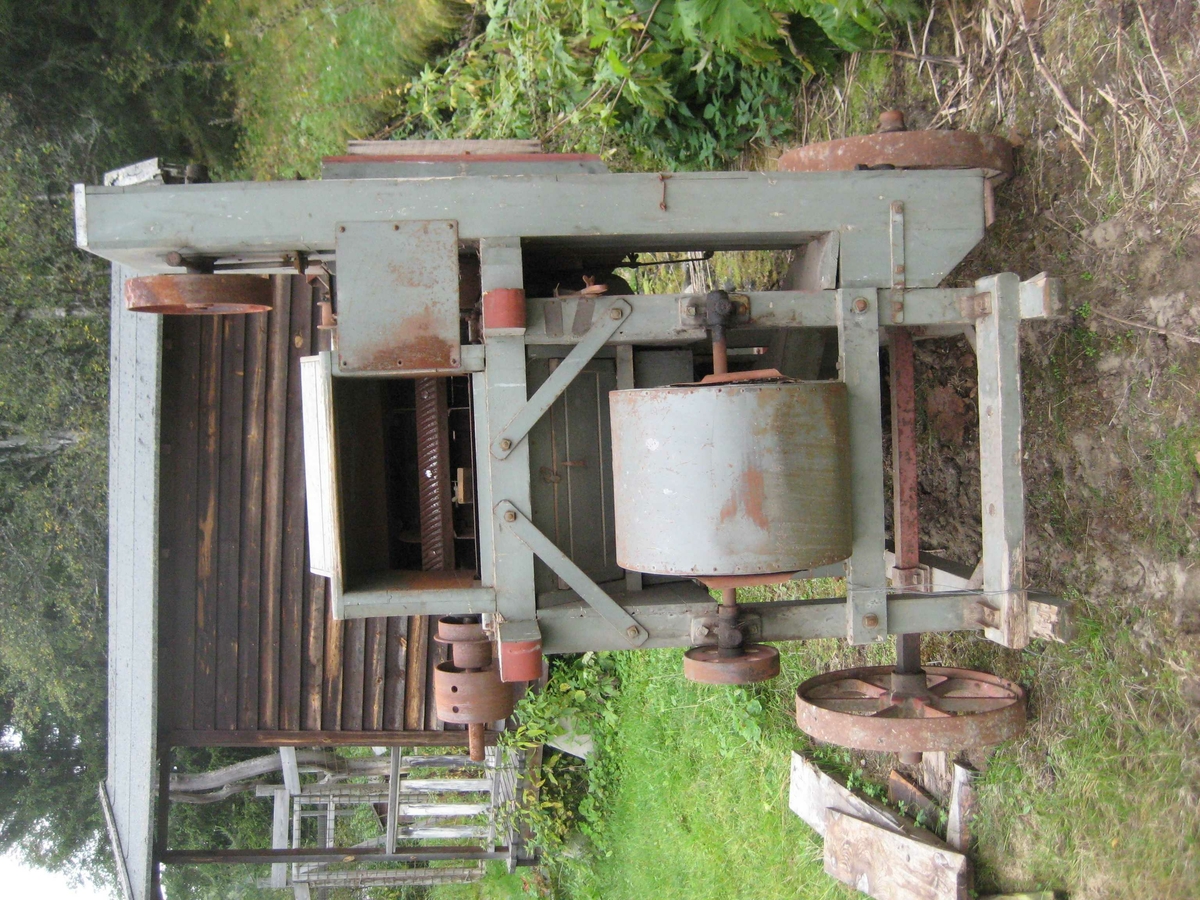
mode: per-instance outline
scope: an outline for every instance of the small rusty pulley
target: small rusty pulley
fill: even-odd
[[[914,673],[901,673],[889,666],[838,670],[814,677],[799,685],[796,696],[797,724],[803,732],[819,740],[853,749],[902,753],[957,750],[997,744],[1021,733],[1025,723],[1025,693],[1019,685],[989,673],[954,668],[928,667]]]
[[[684,655],[683,669],[685,678],[696,683],[736,685],[756,683],[776,677],[780,674],[779,652],[776,648],[763,644],[745,643],[738,619],[739,614],[736,599],[736,588],[730,587],[722,590],[722,602],[718,609],[716,632],[717,644],[690,648]]]
[[[233,274],[210,274],[188,273],[136,277],[126,280],[124,292],[126,309],[133,311],[171,315],[206,315],[255,313],[269,311],[273,305],[273,293],[270,279],[266,276]]]
[[[451,646],[451,660],[436,665],[433,676],[435,705],[438,718],[447,723],[468,725],[470,756],[475,762],[484,760],[484,731],[486,723],[505,719],[513,712],[516,700],[514,685],[501,681],[498,663],[493,658],[491,641],[484,630],[479,615],[441,617],[438,621],[438,631],[433,640]]]

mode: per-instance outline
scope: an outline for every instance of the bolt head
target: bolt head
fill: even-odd
[[[618,320],[622,318],[624,312],[619,308],[613,307],[609,312],[609,317],[614,320]]]
[[[511,439],[505,438],[501,440],[499,445],[502,450],[507,451],[511,449],[513,445]]]
[[[863,313],[867,311],[869,305],[867,299],[860,297],[854,302],[853,307],[856,312]]]
[[[639,630],[637,626],[631,625],[626,630],[626,634],[630,639],[634,639],[638,636]]]
[[[511,523],[516,521],[517,517],[516,513],[510,509],[503,514],[504,521]]]
[[[876,628],[879,624],[879,617],[875,614],[868,614],[863,617],[863,625],[868,628]]]
[[[694,305],[690,305],[686,307],[686,314],[689,316],[696,316],[698,313],[698,307]]]

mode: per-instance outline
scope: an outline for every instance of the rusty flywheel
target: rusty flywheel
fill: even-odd
[[[840,670],[820,675],[801,683],[796,694],[797,723],[801,730],[818,740],[860,750],[905,753],[964,749],[1000,743],[1022,732],[1025,722],[1025,693],[1019,685],[994,675],[965,669],[930,667],[913,674],[902,674],[887,666]]]
[[[273,305],[271,280],[267,277],[255,275],[187,273],[159,275],[130,278],[125,283],[125,304],[127,310],[170,315],[205,315],[254,313],[269,311]]]
[[[1000,136],[953,130],[906,131],[902,113],[892,110],[881,115],[880,131],[874,134],[850,137],[807,145],[786,151],[779,159],[779,170],[795,172],[826,172],[884,168],[903,169],[982,169],[991,183],[998,184],[1012,176],[1014,169],[1012,145]]]

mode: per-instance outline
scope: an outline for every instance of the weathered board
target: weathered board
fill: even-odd
[[[825,872],[877,900],[965,900],[969,897],[970,867],[966,857],[943,846],[933,846],[836,810],[829,810],[827,814],[824,851]]]

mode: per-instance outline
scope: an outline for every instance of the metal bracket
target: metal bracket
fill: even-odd
[[[932,589],[932,581],[930,568],[925,565],[920,565],[905,569],[889,567],[888,576],[896,588],[925,591]]]
[[[524,544],[606,621],[621,633],[631,646],[637,647],[645,643],[649,636],[647,630],[643,627],[584,572],[509,501],[504,500],[497,504],[496,510],[504,528],[508,530]]]
[[[991,314],[993,298],[991,292],[983,291],[960,298],[959,303],[959,310],[963,317],[969,319],[979,319]]]
[[[717,639],[718,615],[713,615],[692,617],[690,625],[690,641],[693,646],[708,645],[716,645]],[[747,641],[757,641],[762,632],[762,617],[756,613],[750,613],[740,610],[738,618],[738,627]]]
[[[701,294],[680,296],[678,300],[679,321],[682,328],[705,328],[707,323],[705,296]],[[729,299],[734,307],[728,321],[728,326],[750,324],[751,297],[744,293],[729,293]]]
[[[894,200],[890,205],[890,220],[889,227],[892,283],[892,312],[891,319],[894,324],[904,323],[904,296],[906,289],[905,242],[904,235],[904,202]]]
[[[595,322],[587,334],[571,351],[555,370],[519,410],[491,444],[491,454],[499,459],[505,459],[527,434],[613,334],[625,323],[633,308],[623,299],[617,298]]]

